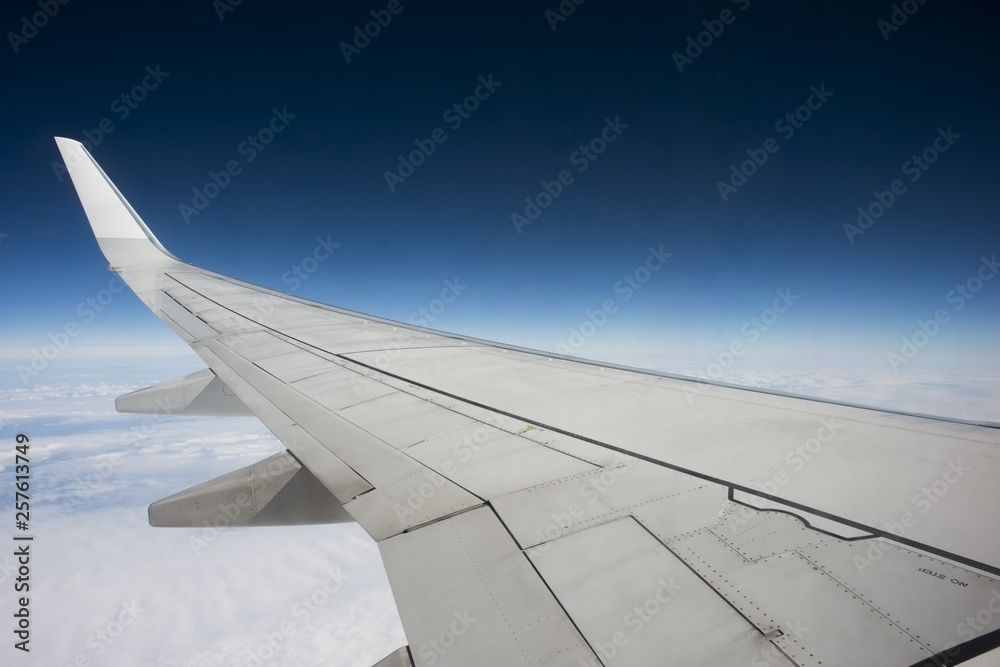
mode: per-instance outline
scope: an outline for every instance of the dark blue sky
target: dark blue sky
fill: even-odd
[[[738,341],[755,355],[888,364],[888,356],[940,309],[944,320],[906,368],[936,360],[997,368],[1000,280],[976,283],[983,261],[1000,252],[995,193],[999,158],[997,9],[979,2],[902,3],[915,12],[893,31],[890,2],[799,3],[756,0],[670,3],[584,2],[493,3],[367,2],[275,4],[246,0],[219,16],[224,2],[68,3],[34,31],[40,4],[18,0],[4,5],[3,127],[0,277],[5,287],[4,347],[39,348],[72,321],[81,326],[72,346],[170,341],[173,336],[130,295],[116,296],[91,322],[86,305],[111,279],[67,178],[57,179],[54,134],[93,141],[93,154],[168,249],[190,262],[306,297],[406,321],[458,278],[461,294],[430,326],[551,349],[566,344],[585,357],[617,350],[654,363],[687,354],[708,359]],[[583,346],[573,346],[573,332],[610,298],[615,308]],[[859,206],[878,214],[898,180],[892,204],[850,243],[844,225],[856,223]],[[782,291],[790,288],[794,304],[765,327],[756,324]],[[345,58],[343,46],[378,18],[391,20]],[[230,163],[234,174],[210,201],[195,195]],[[511,215],[534,214],[525,198],[549,205],[518,233]],[[319,237],[339,245],[327,261],[310,264]],[[673,256],[657,271],[639,269],[659,246]],[[411,173],[399,162],[421,146],[434,148]],[[951,292],[972,279],[973,297]]]

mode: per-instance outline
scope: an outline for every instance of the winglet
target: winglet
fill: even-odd
[[[113,268],[165,263],[171,263],[178,260],[164,248],[81,143],[68,138],[54,137],[93,231],[104,254]]]

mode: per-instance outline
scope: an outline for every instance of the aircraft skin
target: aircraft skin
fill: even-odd
[[[409,644],[377,663],[381,666],[640,665],[950,665],[973,659],[1000,645],[1000,535],[992,515],[1000,503],[1000,429],[998,425],[943,419],[738,387],[582,360],[412,326],[288,296],[185,263],[166,251],[79,141],[55,138],[87,216],[112,270],[205,361],[207,369],[117,398],[120,412],[257,416],[288,449],[256,464],[152,503],[148,512],[152,526],[203,526],[224,511],[236,526],[357,522],[377,542]]]

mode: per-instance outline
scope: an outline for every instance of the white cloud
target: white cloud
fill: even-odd
[[[897,373],[878,365],[825,365],[773,363],[758,361],[739,363],[720,375],[710,374],[711,359],[700,364],[676,362],[660,369],[680,374],[713,379],[737,385],[770,389],[801,395],[885,409],[958,419],[1000,423],[1000,373],[976,370],[945,371],[916,368]]]
[[[154,529],[147,524],[146,507],[151,502],[208,479],[253,463],[283,447],[256,419],[170,418],[116,414],[113,397],[191,369],[179,366],[174,371],[138,382],[123,381],[112,371],[107,382],[73,381],[71,372],[29,391],[20,386],[0,390],[0,441],[13,442],[14,432],[31,434],[32,488],[32,653],[27,656],[14,655],[14,664],[71,665],[78,659],[92,665],[371,665],[405,641],[376,545],[357,525],[232,529],[206,533],[201,529]],[[347,577],[333,595],[321,588],[333,572]],[[13,558],[0,559],[0,587],[10,580]],[[1,614],[14,613],[11,594],[0,600]],[[13,464],[12,447],[0,450],[0,465]],[[323,600],[309,609],[301,600],[315,595]],[[0,484],[5,493],[11,492],[12,477],[5,475]],[[120,614],[130,625],[118,627]],[[253,655],[269,658],[255,663]]]
[[[36,525],[32,567],[33,650],[30,664],[67,665],[83,656],[94,665],[369,665],[405,642],[375,545],[356,525],[313,527],[225,529],[196,553],[191,541],[207,537],[203,530],[149,528],[145,521],[145,507],[135,507],[65,515],[40,510]],[[249,659],[253,654],[270,658],[258,664]]]

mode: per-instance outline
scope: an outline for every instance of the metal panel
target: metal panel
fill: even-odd
[[[293,353],[302,349],[276,336],[272,333],[261,330],[237,335],[219,336],[218,340],[229,348],[248,360],[253,361],[285,353]]]
[[[739,504],[746,505],[762,512],[771,513],[782,513],[796,517],[803,525],[839,538],[848,540],[873,537],[872,530],[864,530],[835,519],[819,515],[813,512],[790,506],[783,502],[777,502],[734,488],[730,499]]]
[[[670,543],[694,531],[702,529],[718,516],[719,508],[725,503],[725,491],[722,487],[712,484],[705,484],[689,491],[679,493],[647,503],[643,503],[632,508],[632,515],[646,528],[664,542]]]
[[[305,431],[241,376],[236,369],[226,364],[208,348],[202,345],[194,349],[215,371],[218,376],[225,382],[284,445],[308,468],[341,503],[346,503],[355,497],[374,488],[368,482],[330,450]]]
[[[381,486],[359,496],[344,506],[347,511],[366,531],[377,542],[411,529],[435,522],[475,507],[483,506],[483,502],[473,496],[444,493],[438,494],[439,488],[446,488],[446,480],[439,476],[429,474],[406,477],[393,484]]]
[[[290,383],[293,387],[318,403],[331,410],[336,411],[395,392],[392,387],[340,366],[332,365],[329,369],[320,374]]]
[[[624,518],[570,535],[530,549],[526,551],[548,585],[607,667],[646,667],[657,664],[731,666],[746,667],[758,659],[762,664],[795,666],[783,658],[762,635],[675,556],[631,518]]]
[[[352,324],[332,329],[325,325],[306,327],[297,325],[286,331],[289,335],[305,343],[339,354],[345,354],[368,351],[367,358],[372,366],[382,370],[390,370],[402,349],[413,348],[463,346],[466,342],[456,338],[399,327],[390,327],[370,321],[366,323],[356,320]]]
[[[551,449],[588,461],[600,467],[612,467],[629,457],[588,442],[554,431],[524,423],[517,431],[521,436],[544,445]]]
[[[490,509],[483,507],[381,542],[379,546],[414,661],[420,667],[470,667],[504,667],[536,665],[571,667],[593,664],[594,656],[555,599]]]
[[[487,353],[488,348],[454,345],[449,347],[408,349],[397,350],[388,371],[407,377],[419,378],[419,382],[436,386],[448,386],[448,391],[462,393],[465,388],[474,386],[495,385],[490,393],[505,397],[520,396],[523,400],[530,396],[545,396],[546,392],[561,386],[561,378],[570,370],[542,357],[524,358],[524,355],[511,355],[511,360]],[[345,354],[351,359],[378,367],[382,354],[377,351],[362,351]],[[619,382],[612,378],[606,378],[595,372],[592,379],[597,382]],[[453,365],[462,370],[458,374]],[[545,383],[544,388],[536,383]]]
[[[747,561],[708,530],[670,544],[674,552],[698,572],[702,579],[735,605],[763,633],[782,633],[772,641],[798,664],[849,665],[912,665],[931,656],[931,652],[917,639],[797,553],[786,553],[755,561]]]
[[[239,334],[259,329],[259,325],[252,321],[227,311],[228,314],[201,315],[204,319],[208,320],[210,326],[222,335],[235,333]]]
[[[177,285],[165,290],[168,296],[180,303],[193,312],[197,312],[197,304],[206,304],[205,309],[211,303],[185,286]]]
[[[172,300],[167,297],[157,301],[157,308],[173,320],[176,324],[180,326],[196,340],[202,340],[217,336],[219,333],[212,328]]]
[[[378,494],[387,496],[391,502],[377,505],[383,516],[377,521],[379,537],[385,537],[385,526],[399,525],[400,530],[420,525],[436,518],[447,516],[460,509],[479,505],[482,501],[367,432],[311,401],[288,385],[263,372],[216,341],[212,341],[207,346],[224,365],[237,371],[241,377],[305,431],[378,489]],[[367,531],[370,526],[352,510],[352,504],[344,506]],[[238,394],[240,389],[227,382]]]
[[[227,306],[223,306],[218,302],[195,292],[186,287],[184,289],[192,298],[181,302],[190,310],[209,322],[216,317],[226,317],[232,315],[233,311]]]
[[[286,352],[273,356],[257,359],[255,364],[277,378],[287,383],[313,376],[318,375],[334,366],[332,363],[316,355],[303,350],[296,350],[291,352]]]
[[[276,432],[282,442],[330,490],[341,503],[346,503],[358,496],[372,490],[372,485],[349,466],[338,456],[298,425],[290,423]]]
[[[388,389],[381,393],[388,393],[395,389],[467,417],[472,420],[544,445],[548,448],[585,461],[597,466],[613,466],[627,457],[592,443],[533,425],[522,420],[464,401],[457,397],[447,396],[396,378],[384,375],[345,359],[344,369],[357,373],[359,378],[369,379]],[[294,385],[299,387],[312,380],[305,380]]]
[[[868,540],[851,543],[836,541],[802,549],[800,553],[812,564],[820,568],[892,621],[936,652],[947,650],[960,643],[1000,628],[1000,580],[891,544],[883,540]]]
[[[431,437],[471,423],[470,419],[464,416],[402,392],[395,392],[338,411],[340,416],[396,448],[403,448]]]
[[[806,527],[801,520],[791,515],[772,512],[761,512],[737,503],[726,503],[726,507],[718,522],[710,530],[749,561],[794,550],[814,544],[830,541],[836,538]]]
[[[622,459],[616,465],[544,484],[494,499],[494,506],[522,547],[528,547],[599,524],[636,513],[649,523],[649,528],[663,540],[709,525],[715,521],[726,495],[722,487],[705,483],[693,477],[634,460]]]
[[[524,438],[513,435],[478,422],[477,421],[408,447],[404,452],[479,496],[488,499],[541,483],[595,469],[593,465],[547,448]]]

